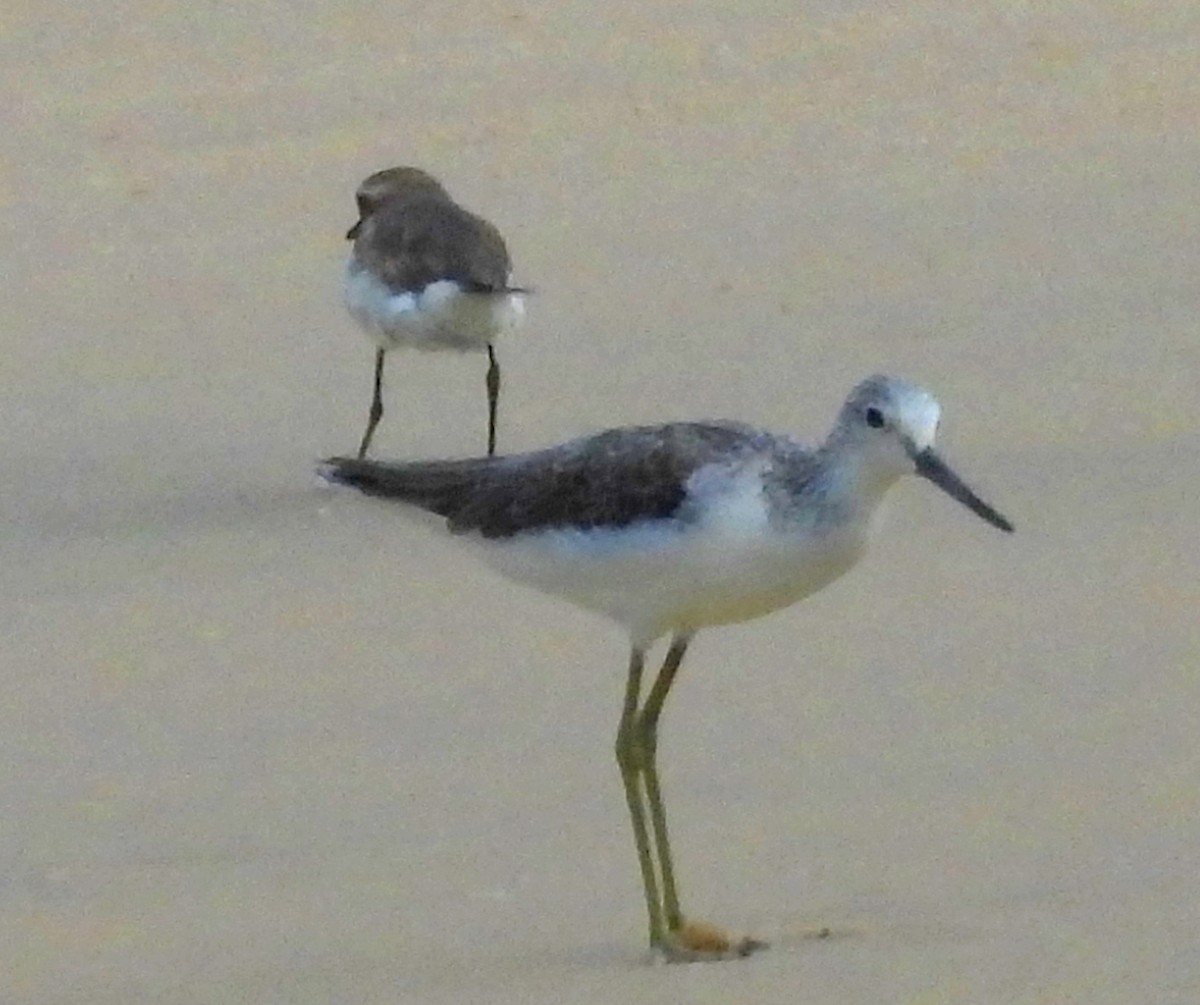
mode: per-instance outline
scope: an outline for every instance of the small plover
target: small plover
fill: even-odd
[[[504,240],[494,225],[458,205],[435,178],[415,167],[393,167],[372,174],[357,187],[356,199],[360,217],[345,236],[354,242],[344,276],[344,298],[348,310],[376,344],[373,398],[357,457],[364,457],[383,413],[382,384],[385,353],[400,346],[429,350],[487,352],[489,363],[486,378],[488,408],[487,455],[495,454],[497,412],[501,372],[495,353],[495,340],[521,324],[526,291],[511,285],[511,263]]]

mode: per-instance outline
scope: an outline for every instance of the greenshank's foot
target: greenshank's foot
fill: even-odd
[[[667,936],[667,942],[659,948],[663,958],[669,962],[713,962],[747,957],[757,951],[767,948],[768,943],[747,936],[735,937],[714,925],[700,921],[688,921]]]

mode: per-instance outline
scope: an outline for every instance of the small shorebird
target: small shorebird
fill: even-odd
[[[732,422],[702,422],[616,429],[536,452],[504,457],[391,464],[340,458],[324,462],[323,476],[373,495],[396,499],[445,518],[449,531],[473,542],[496,569],[513,579],[614,619],[629,632],[632,653],[615,748],[632,822],[649,918],[650,945],[670,959],[709,959],[748,954],[763,943],[730,937],[703,923],[686,923],[680,908],[656,763],[657,726],[663,705],[691,639],[700,628],[749,620],[788,606],[821,589],[854,566],[870,541],[885,492],[904,474],[920,474],[1003,532],[1014,529],[1008,520],[976,495],[940,458],[933,445],[941,408],[928,392],[895,377],[873,376],[854,387],[821,447],[810,448],[786,437]],[[644,658],[652,642],[665,635],[672,636],[664,663],[643,701],[641,697]]]
[[[345,272],[344,297],[347,309],[377,344],[373,400],[357,457],[364,458],[383,412],[381,392],[385,352],[405,345],[426,350],[485,351],[490,359],[486,382],[488,402],[488,456],[495,454],[496,423],[501,374],[494,347],[497,337],[517,327],[524,316],[524,290],[511,286],[511,263],[505,243],[494,225],[458,206],[434,177],[414,167],[393,167],[372,174],[358,186],[356,197],[360,217],[345,236],[354,242]]]

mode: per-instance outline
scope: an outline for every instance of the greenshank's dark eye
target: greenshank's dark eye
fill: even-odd
[[[866,409],[865,414],[865,419],[868,425],[873,428],[881,428],[885,422],[883,414],[879,408],[873,406]]]

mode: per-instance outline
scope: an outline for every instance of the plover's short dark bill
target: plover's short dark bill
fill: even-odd
[[[382,380],[386,352],[401,345],[426,350],[486,351],[490,360],[486,378],[488,407],[487,448],[489,456],[495,453],[497,411],[501,374],[494,347],[498,337],[518,326],[523,317],[525,291],[511,285],[511,263],[505,243],[494,225],[459,206],[432,176],[414,167],[393,167],[372,174],[359,185],[356,196],[360,218],[346,235],[354,242],[345,273],[344,296],[348,310],[376,343],[374,388],[367,426],[357,456],[364,457],[383,413]]]
[[[747,954],[762,943],[728,937],[708,925],[686,922],[679,903],[655,758],[659,713],[691,639],[700,628],[749,620],[793,604],[829,584],[859,562],[872,535],[884,493],[903,475],[916,473],[934,483],[996,528],[1011,532],[1012,524],[970,490],[937,455],[933,445],[941,409],[930,393],[897,378],[877,376],[862,381],[849,395],[823,445],[813,450],[789,438],[735,423],[709,422],[617,429],[533,453],[503,457],[391,464],[340,458],[327,461],[322,472],[330,480],[444,516],[448,530],[477,545],[485,559],[506,576],[609,617],[628,629],[632,651],[616,749],[630,812],[646,901],[651,946],[671,959],[712,959]],[[672,636],[666,660],[643,701],[641,681],[647,648],[664,635]]]

